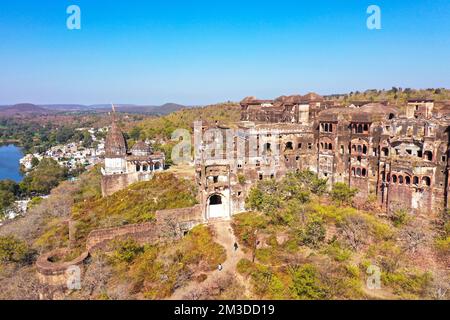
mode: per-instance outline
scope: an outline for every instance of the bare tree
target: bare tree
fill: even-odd
[[[346,243],[354,250],[359,250],[360,246],[364,244],[367,236],[367,228],[368,230],[367,224],[364,218],[360,216],[356,215],[352,215],[344,218],[342,222],[337,226],[340,231],[341,235]]]

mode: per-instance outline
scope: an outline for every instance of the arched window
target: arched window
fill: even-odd
[[[355,176],[356,174],[355,168],[353,166],[352,171],[352,175]]]
[[[414,176],[413,179],[413,183],[414,185],[418,185],[419,183],[419,178],[416,176]]]
[[[136,170],[138,173],[141,169],[140,165],[138,163],[136,166]]]
[[[391,177],[390,174],[387,174],[387,182],[390,182],[391,181]]]
[[[143,170],[144,172],[148,171],[148,166],[147,165],[143,165]]]
[[[367,146],[365,145],[363,145],[363,151],[362,149],[363,154],[367,154]]]
[[[263,152],[268,153],[272,152],[271,151],[271,144],[269,143],[265,143],[264,146]]]
[[[324,130],[326,132],[328,132],[328,129],[329,127],[327,122],[324,126],[325,127]]]
[[[392,176],[392,181],[393,183],[397,183],[397,176],[395,175]]]
[[[331,124],[329,124],[329,132],[333,132],[333,125]]]
[[[222,198],[221,196],[216,194],[216,195],[211,196],[210,199],[210,205],[221,205],[222,203]]]
[[[364,124],[364,130],[366,133],[369,129],[368,124]]]
[[[324,145],[322,141],[320,144],[322,151],[324,149]]]
[[[365,168],[363,168],[362,171],[362,176],[365,177],[366,177],[366,173],[367,173]]]
[[[361,168],[357,168],[356,170],[356,174],[358,177],[361,176]]]
[[[287,142],[285,146],[285,149],[288,150],[293,150],[293,143],[291,142]]]
[[[382,151],[383,155],[387,157],[388,155],[389,157],[389,149],[387,147],[383,147],[385,148],[382,148]]]
[[[390,114],[389,115],[389,120],[390,120],[394,119],[395,115],[392,113]]]
[[[333,144],[329,143],[328,148],[330,150],[332,150],[332,145]]]
[[[423,180],[423,184],[425,184],[427,186],[431,186],[431,178],[426,176],[424,178],[423,176],[422,182]]]
[[[157,161],[154,165],[154,169],[157,170],[159,170],[161,166],[162,165],[158,162]]]
[[[406,185],[410,185],[411,183],[411,178],[409,176],[405,176],[405,181]]]
[[[356,151],[356,146],[354,145],[352,145],[352,149],[355,153]]]
[[[432,161],[433,155],[431,151],[425,151],[424,154],[425,159],[429,161]]]
[[[398,178],[399,180],[399,184],[403,184],[403,176],[399,176]]]
[[[357,128],[357,133],[363,133],[363,127],[360,123]]]
[[[361,153],[362,151],[362,146],[360,145],[357,146],[358,153]]]

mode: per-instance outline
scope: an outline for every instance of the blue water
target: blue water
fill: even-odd
[[[20,172],[20,165],[19,161],[23,156],[22,150],[20,148],[13,145],[0,145],[0,180],[7,179],[13,180],[18,182],[22,180],[22,176]]]

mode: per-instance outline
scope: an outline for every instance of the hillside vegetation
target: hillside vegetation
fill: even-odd
[[[353,101],[388,101],[391,105],[395,105],[401,107],[406,105],[408,100],[413,99],[432,99],[436,101],[450,101],[450,90],[443,88],[416,89],[406,88],[400,88],[394,87],[389,90],[381,90],[373,89],[362,92],[357,91],[346,94],[339,94],[327,96],[330,99],[336,99],[344,105],[348,105]]]
[[[177,129],[186,129],[192,132],[193,123],[196,121],[202,120],[209,123],[217,121],[223,124],[229,124],[240,120],[240,108],[239,104],[231,103],[221,103],[204,107],[183,109],[162,117],[146,119],[136,124],[136,127],[129,133],[132,138],[139,139],[162,139],[166,140],[170,139],[173,132]]]
[[[246,259],[239,261],[238,270],[251,281],[255,297],[261,299],[346,299],[387,298],[392,299],[444,298],[448,289],[449,277],[446,267],[449,252],[436,247],[442,229],[418,217],[402,212],[396,212],[386,218],[374,205],[371,211],[358,210],[350,206],[355,192],[344,185],[337,185],[328,196],[324,196],[314,187],[322,184],[310,172],[287,175],[281,182],[265,181],[255,186],[247,199],[248,209],[257,211],[237,215],[233,223],[235,231],[241,243],[252,256],[252,261]],[[381,289],[369,290],[367,284],[373,272],[379,270]]]

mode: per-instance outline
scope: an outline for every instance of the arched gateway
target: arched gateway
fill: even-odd
[[[206,211],[207,219],[220,218],[225,218],[229,217],[229,210],[228,205],[224,196],[220,194],[216,194],[212,195],[208,198]]]

